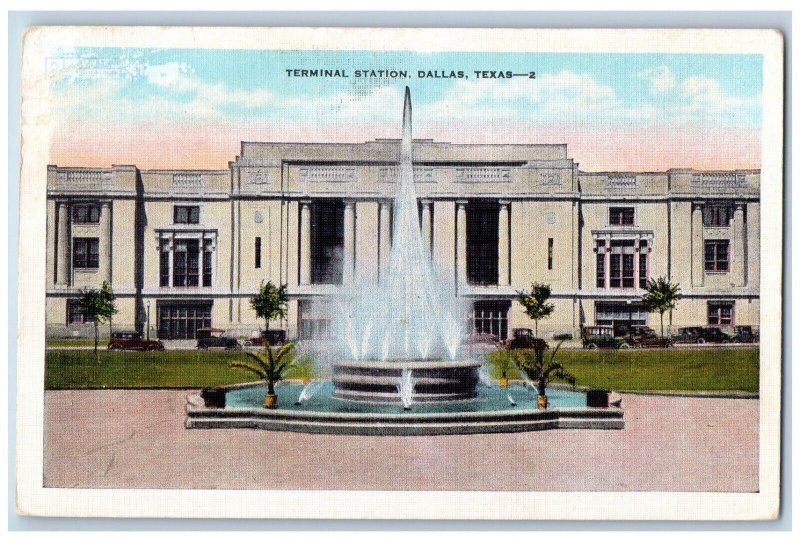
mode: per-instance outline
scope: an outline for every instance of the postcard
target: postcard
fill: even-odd
[[[774,30],[679,30],[39,27],[26,32],[23,48],[20,213],[17,459],[17,510],[26,515],[96,517],[436,519],[774,519],[778,515],[780,470],[783,37]]]

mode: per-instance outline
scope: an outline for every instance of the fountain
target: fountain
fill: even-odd
[[[464,328],[465,315],[459,313],[455,295],[439,279],[421,234],[413,172],[412,111],[410,92],[406,86],[404,104],[397,193],[394,204],[392,241],[388,267],[378,284],[356,284],[347,290],[338,301],[335,325],[336,335],[343,338],[346,360],[335,363],[333,368],[334,398],[372,402],[401,402],[395,390],[396,383],[406,371],[413,371],[416,383],[413,394],[413,402],[457,401],[476,397],[479,361],[458,360],[460,345],[466,334]]]
[[[515,399],[508,389],[494,386],[484,364],[461,352],[467,317],[456,296],[439,277],[421,233],[413,172],[412,119],[410,92],[406,87],[397,192],[394,203],[392,241],[389,262],[377,283],[357,276],[334,297],[334,336],[339,338],[335,350],[321,350],[316,358],[332,360],[332,379],[307,384],[283,383],[277,387],[278,409],[263,409],[264,383],[243,384],[211,389],[187,397],[186,428],[257,428],[275,430],[364,435],[424,435],[527,431],[556,428],[623,429],[623,409],[615,407],[605,409],[587,408],[585,393],[553,385],[547,389],[553,409],[537,410],[532,382],[516,382],[520,392]]]

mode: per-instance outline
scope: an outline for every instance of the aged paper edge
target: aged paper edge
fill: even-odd
[[[17,512],[26,515],[97,517],[419,519],[515,519],[748,520],[778,517],[780,472],[782,241],[783,145],[783,36],[776,30],[675,29],[656,30],[638,29],[429,29],[295,28],[103,27],[36,27],[26,32],[23,49],[22,98],[22,146],[20,198],[19,311],[17,376]],[[43,488],[43,405],[45,300],[46,184],[50,134],[47,106],[49,89],[44,60],[47,50],[56,46],[288,49],[451,51],[761,54],[764,60],[762,145],[761,314],[762,341],[760,348],[760,441],[759,492],[746,494],[691,492],[458,492],[64,489]]]

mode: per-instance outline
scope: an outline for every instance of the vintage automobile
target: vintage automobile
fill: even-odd
[[[277,330],[261,331],[258,335],[249,339],[245,344],[248,346],[262,346],[267,342],[272,346],[278,346],[284,344],[287,338],[286,330]]]
[[[631,347],[625,340],[614,337],[612,326],[587,326],[582,329],[582,347],[588,349],[603,348],[626,349]]]
[[[691,327],[686,327],[678,329],[678,334],[673,337],[674,343],[706,344],[704,343],[723,343],[731,341],[731,336],[721,331],[718,327],[710,326],[695,326]]]
[[[750,325],[740,325],[738,326],[734,326],[733,331],[733,335],[731,338],[731,342],[744,343],[755,343],[759,342],[759,336],[758,332],[754,331]]]
[[[512,337],[506,344],[507,348],[512,349],[536,349],[537,346],[543,349],[549,348],[547,344],[543,339],[535,338],[531,329],[527,328],[516,328],[512,330]]]
[[[108,350],[132,350],[149,351],[164,350],[164,346],[162,342],[158,340],[148,340],[142,338],[142,333],[133,331],[118,331],[112,333],[109,342],[107,346]]]
[[[225,331],[221,329],[213,328],[203,328],[197,330],[196,334],[197,340],[197,348],[203,350],[214,348],[219,349],[225,349],[229,350],[242,348],[236,338],[223,335]]]
[[[660,337],[653,329],[645,326],[635,328],[633,332],[625,340],[630,347],[639,348],[667,348],[674,346],[674,340],[670,337]]]

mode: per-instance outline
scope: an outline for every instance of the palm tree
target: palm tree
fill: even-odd
[[[544,354],[548,346],[544,340],[536,340],[533,350],[516,351],[518,367],[527,374],[530,380],[536,382],[538,396],[537,403],[540,408],[547,408],[549,402],[546,393],[546,388],[552,380],[562,380],[575,387],[576,378],[563,367],[560,363],[555,361],[556,355],[564,341],[560,341],[547,360]]]
[[[519,301],[523,306],[528,317],[534,321],[535,326],[534,337],[538,337],[538,321],[550,316],[554,310],[554,305],[547,302],[551,294],[551,290],[550,286],[542,283],[534,282],[530,292],[524,291],[518,291]]]
[[[265,328],[266,332],[264,336],[268,337],[269,323],[272,319],[284,318],[286,315],[288,297],[286,284],[277,287],[270,281],[265,284],[263,280],[258,293],[250,299],[250,305],[255,310],[257,317],[265,319]]]
[[[673,283],[663,277],[660,277],[656,280],[651,278],[648,282],[645,293],[642,298],[642,302],[648,312],[658,312],[660,316],[661,337],[664,338],[663,314],[668,310],[673,310],[680,296],[680,288],[677,283]]]
[[[290,342],[284,344],[275,351],[271,350],[268,341],[263,352],[245,352],[250,359],[251,363],[240,361],[231,362],[229,367],[242,369],[252,372],[267,384],[267,392],[264,398],[264,408],[274,408],[278,405],[275,390],[275,384],[283,379],[295,360],[294,351],[294,344]]]

